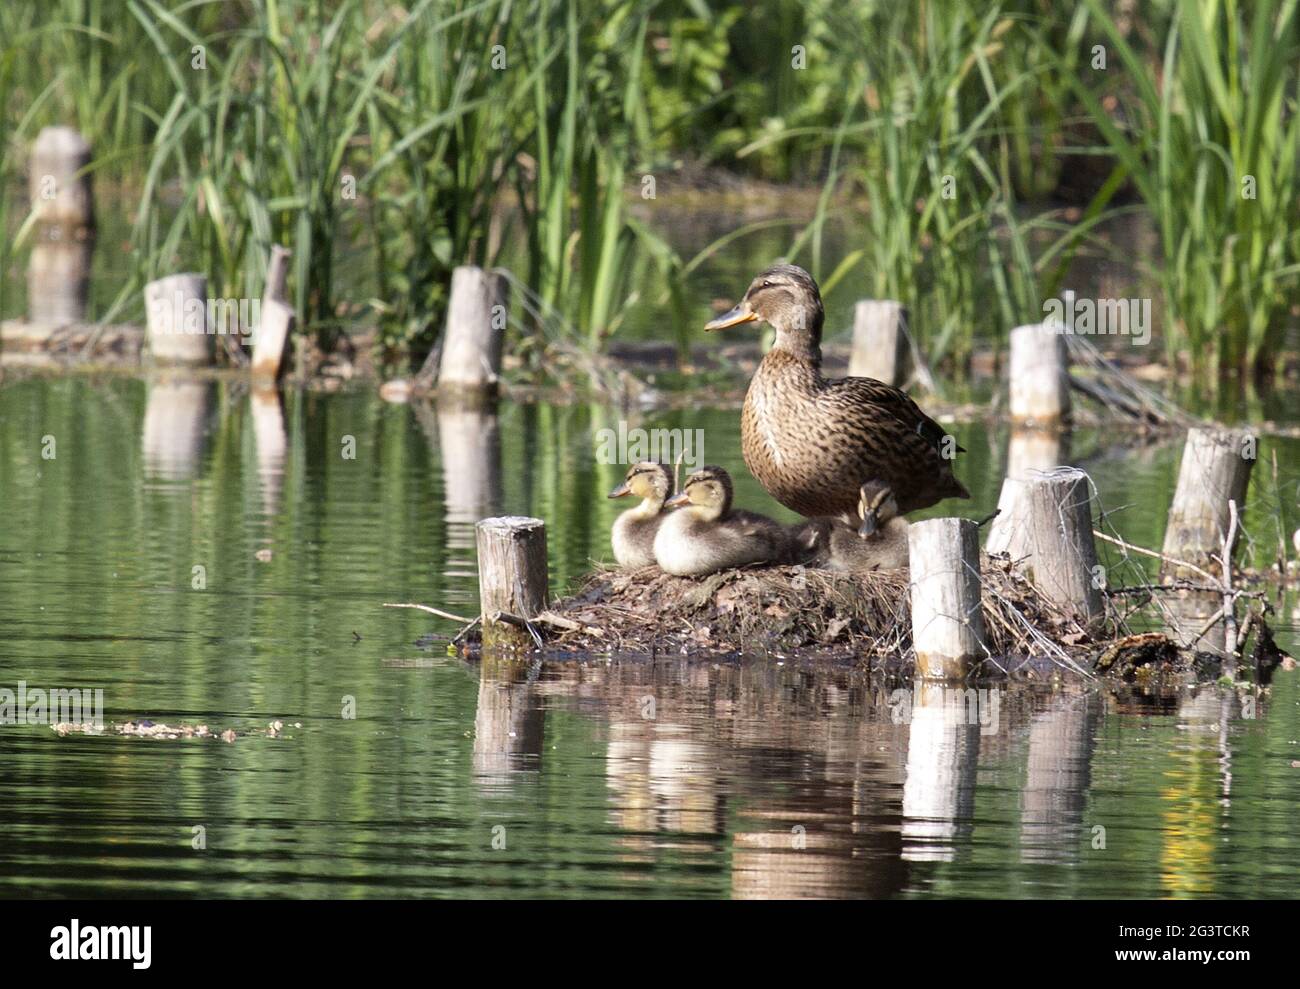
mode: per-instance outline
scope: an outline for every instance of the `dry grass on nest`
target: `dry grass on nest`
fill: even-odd
[[[906,569],[849,574],[799,567],[772,567],[731,570],[700,578],[673,577],[652,566],[644,569],[599,571],[588,577],[577,593],[554,604],[551,613],[573,627],[547,629],[556,633],[551,643],[565,648],[598,651],[678,650],[837,649],[903,655],[911,649],[909,573]],[[1090,638],[1078,624],[1050,604],[1002,557],[982,560],[983,612],[991,654],[1046,656],[1066,665],[1085,650]]]

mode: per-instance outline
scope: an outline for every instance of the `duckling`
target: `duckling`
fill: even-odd
[[[790,539],[785,527],[762,515],[732,509],[733,485],[729,474],[722,467],[706,466],[692,473],[686,480],[682,491],[665,503],[668,507],[683,506],[664,517],[654,541],[654,555],[660,567],[668,573],[680,576],[699,576],[752,563],[785,563],[790,554]]]
[[[857,377],[829,380],[822,375],[820,348],[824,311],[817,284],[803,268],[781,263],[756,276],[739,305],[705,325],[711,331],[754,321],[766,321],[776,330],[775,344],[761,362],[749,386],[742,413],[742,450],[750,472],[777,501],[806,517],[852,515],[857,509],[862,478],[878,478],[893,490],[900,514],[927,507],[949,497],[969,498],[969,492],[952,473],[952,456],[964,450],[904,392],[871,378]]]
[[[858,512],[859,524],[855,527],[842,520],[833,520],[826,543],[826,568],[838,571],[853,571],[906,568],[909,564],[908,522],[898,514],[897,501],[891,489],[877,480],[861,485]]]
[[[666,465],[643,460],[630,466],[622,483],[608,494],[611,499],[634,495],[642,499],[640,504],[621,513],[612,527],[611,542],[616,561],[622,567],[633,568],[653,565],[656,561],[653,549],[656,535],[665,516],[664,505],[673,488],[673,479]]]

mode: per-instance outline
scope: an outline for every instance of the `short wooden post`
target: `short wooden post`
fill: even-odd
[[[42,128],[34,143],[29,164],[29,191],[36,223],[44,228],[56,227],[62,229],[61,240],[83,239],[94,226],[93,197],[90,173],[83,171],[91,161],[91,147],[75,129],[63,125]]]
[[[499,380],[504,336],[507,319],[508,283],[501,273],[472,266],[460,266],[453,273],[450,298],[443,340],[438,381],[439,393],[470,396],[495,394]]]
[[[207,279],[203,274],[185,273],[168,276],[148,283],[145,288],[145,295],[148,345],[154,359],[159,363],[197,365],[211,364],[213,356],[213,336],[208,332],[207,309]]]
[[[1052,469],[1064,463],[1069,457],[1070,435],[1069,430],[1013,427],[1008,443],[1007,467],[998,503],[999,514],[990,523],[985,549],[989,554],[1006,553],[1013,561],[1022,559],[1028,552],[1028,501],[1026,495],[1028,481],[1039,472]]]
[[[1028,482],[1029,566],[1035,586],[1050,600],[1085,623],[1091,623],[1104,615],[1103,600],[1092,524],[1090,480],[1086,472],[1072,467],[1061,467],[1035,477]]]
[[[1192,428],[1186,439],[1175,492],[1169,512],[1163,546],[1164,555],[1213,573],[1221,573],[1221,566],[1210,556],[1221,557],[1229,525],[1229,501],[1235,501],[1239,509],[1244,505],[1251,471],[1256,457],[1257,438],[1245,431]],[[1162,567],[1162,576],[1196,578],[1196,574],[1184,567],[1166,563]]]
[[[1021,326],[1013,330],[1010,336],[1009,404],[1011,417],[1015,423],[1042,426],[1053,426],[1068,421],[1071,410],[1067,346],[1060,324],[1043,323]]]
[[[545,524],[540,518],[506,516],[484,519],[476,524],[480,602],[484,648],[527,648],[533,643],[530,631],[519,626],[520,620],[530,619],[546,608],[548,597],[548,575]]]
[[[971,663],[988,655],[982,611],[978,533],[976,524],[969,519],[937,518],[914,523],[909,528],[912,634],[917,674],[923,677],[941,679],[958,679],[965,676]]]
[[[907,310],[900,302],[891,300],[861,300],[855,304],[852,348],[848,375],[874,378],[892,386],[903,387],[911,368],[910,346],[907,334]]]
[[[277,244],[272,246],[268,263],[267,276],[260,308],[259,322],[253,343],[252,374],[257,379],[274,382],[281,376],[286,366],[283,359],[295,318],[294,308],[286,301],[287,272],[291,253],[289,249]]]

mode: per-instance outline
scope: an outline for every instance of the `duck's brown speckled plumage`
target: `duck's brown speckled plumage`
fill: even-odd
[[[876,479],[892,488],[901,514],[924,508],[950,497],[967,498],[970,494],[953,473],[950,455],[962,449],[902,391],[870,378],[827,379],[822,375],[820,346],[823,312],[817,285],[801,267],[780,264],[757,276],[738,308],[710,324],[713,329],[757,318],[770,322],[778,332],[775,346],[763,359],[748,388],[742,416],[742,450],[750,472],[777,501],[806,516],[852,515],[857,511],[860,485]]]

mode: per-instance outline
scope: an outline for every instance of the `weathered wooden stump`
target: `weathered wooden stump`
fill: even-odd
[[[470,400],[495,395],[499,383],[504,335],[507,322],[508,283],[503,274],[473,266],[460,266],[454,271],[438,376],[439,398],[450,397]]]
[[[548,599],[548,577],[545,523],[539,518],[506,516],[484,519],[476,525],[482,628],[484,649],[527,648],[534,640],[526,622],[546,608]]]
[[[900,302],[889,300],[861,300],[855,305],[852,347],[848,375],[874,378],[895,387],[903,387],[911,368],[911,354],[907,331],[907,311]]]
[[[1034,583],[1049,600],[1071,613],[1083,623],[1089,624],[1104,616],[1104,604],[1101,590],[1105,583],[1098,565],[1092,526],[1090,479],[1084,471],[1070,467],[1062,467],[1033,478],[1028,484],[1029,566]]]
[[[977,526],[970,519],[938,518],[914,523],[909,528],[909,544],[911,587],[911,612],[917,675],[928,678],[957,679],[965,676],[971,663],[988,655],[981,604],[979,549]]]
[[[207,278],[202,274],[185,273],[168,276],[148,283],[145,288],[147,346],[155,361],[162,364],[205,365],[212,363],[214,349],[207,319]]]
[[[987,553],[1005,553],[1013,560],[1020,560],[1028,554],[1028,501],[1026,493],[1029,481],[1039,473],[1058,467],[1068,460],[1071,434],[1068,430],[1049,428],[1044,429],[1013,427],[1009,440],[1006,472],[998,503],[999,513],[990,524],[985,546]]]
[[[284,356],[295,319],[294,309],[286,299],[287,274],[291,253],[289,249],[277,244],[271,248],[263,296],[261,300],[259,324],[253,341],[252,374],[257,379],[274,382],[281,377],[286,366]]]
[[[39,232],[28,261],[27,278],[28,297],[27,316],[29,323],[49,329],[83,323],[87,320],[93,240],[45,239],[44,232]]]
[[[1235,501],[1239,509],[1244,505],[1251,471],[1255,462],[1256,438],[1244,431],[1195,428],[1190,430],[1186,439],[1175,492],[1169,512],[1163,547],[1164,555],[1218,575],[1221,566],[1210,556],[1220,557],[1229,527],[1229,501]],[[1197,574],[1185,567],[1166,563],[1162,565],[1162,576],[1193,579]]]
[[[1010,336],[1009,404],[1011,417],[1017,424],[1053,427],[1068,422],[1071,410],[1067,346],[1060,324],[1043,323],[1016,327]]]

